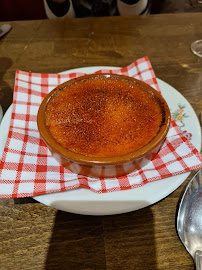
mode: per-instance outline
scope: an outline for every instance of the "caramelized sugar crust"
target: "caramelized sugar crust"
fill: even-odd
[[[69,85],[56,93],[51,99],[46,108],[46,124],[53,137],[64,147],[74,152],[88,156],[101,157],[110,157],[129,153],[141,148],[152,140],[158,132],[162,122],[161,106],[153,96],[140,86],[126,80],[119,80],[111,78],[97,78],[87,79]]]

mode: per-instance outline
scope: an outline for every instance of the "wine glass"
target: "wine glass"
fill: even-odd
[[[192,43],[191,46],[191,51],[196,55],[200,57],[202,57],[202,38],[201,40],[197,40]],[[202,10],[202,0],[190,0],[190,3],[192,7],[192,10],[195,11],[201,12]]]
[[[191,45],[191,49],[194,54],[200,57],[202,57],[202,40],[198,40],[194,41]]]

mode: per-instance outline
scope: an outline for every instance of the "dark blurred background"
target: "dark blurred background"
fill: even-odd
[[[0,0],[0,21],[24,20],[30,20],[43,19],[47,18],[46,13],[44,7],[44,0]],[[180,12],[178,13],[187,12],[202,12],[202,5],[201,1],[197,0],[151,0],[151,9],[150,13],[154,14],[163,13],[175,13]],[[77,0],[73,0],[73,6],[75,1]]]

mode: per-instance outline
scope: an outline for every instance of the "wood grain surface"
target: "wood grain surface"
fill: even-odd
[[[176,233],[175,225],[176,211],[179,199],[186,184],[195,172],[193,171],[186,181],[175,191],[165,199],[149,207],[136,211],[119,215],[109,216],[85,216],[59,211],[36,202],[32,198],[16,199],[0,199],[0,270],[43,270],[62,269],[75,270],[165,270],[189,270],[194,269],[193,261],[182,245]],[[202,61],[190,51],[190,45],[194,40],[202,38],[202,13],[186,13],[184,14],[170,14],[124,17],[87,18],[79,19],[23,21],[11,22],[13,28],[10,33],[0,40],[0,102],[5,112],[11,103],[16,69],[35,72],[54,73],[77,67],[90,66],[126,66],[136,59],[148,55],[157,77],[167,82],[183,94],[193,107],[198,116],[202,107]]]

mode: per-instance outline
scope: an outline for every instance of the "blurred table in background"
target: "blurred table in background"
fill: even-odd
[[[50,73],[56,73],[73,68],[91,66],[126,66],[135,60],[148,55],[157,77],[175,87],[191,104],[198,116],[202,106],[202,60],[193,54],[190,49],[191,42],[202,38],[202,27],[201,23],[202,13],[186,13],[184,14],[168,14],[127,17],[113,17],[55,20],[17,21],[10,22],[13,28],[7,35],[0,40],[0,102],[5,112],[12,102],[15,73],[16,69],[33,72]],[[179,188],[166,198],[152,206],[133,212],[111,216],[85,216],[63,212],[41,204],[31,198],[17,199],[0,199],[0,270],[10,269],[21,270],[63,269],[88,270],[92,269],[101,270],[129,269],[144,270],[166,269],[173,270],[179,269],[190,270],[194,267],[191,258],[182,245],[178,238],[175,228],[175,218],[178,201],[187,181],[194,175],[193,171],[186,181]]]

